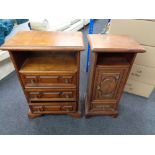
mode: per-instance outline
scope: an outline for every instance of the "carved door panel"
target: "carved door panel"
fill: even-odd
[[[116,99],[119,97],[121,90],[122,92],[123,87],[127,74],[128,69],[126,68],[120,68],[116,69],[110,68],[97,68],[96,71],[94,86],[93,95],[93,100],[95,101],[99,100],[112,99]]]

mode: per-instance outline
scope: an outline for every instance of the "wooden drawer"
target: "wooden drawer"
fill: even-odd
[[[61,86],[65,87],[74,86],[75,88],[76,82],[76,74],[65,74],[61,75],[55,74],[50,75],[46,74],[46,75],[28,74],[21,74],[21,77],[23,82],[26,88],[27,87],[46,87],[57,86]]]
[[[30,102],[35,101],[76,101],[76,89],[51,89],[47,88],[49,89],[25,89],[26,94],[30,101]]]
[[[76,106],[75,102],[71,102],[67,104],[65,104],[58,102],[56,104],[56,102],[52,104],[50,104],[48,103],[47,105],[42,103],[40,103],[44,105],[30,105],[30,108],[33,113],[51,113],[58,112],[62,113],[67,112],[75,112],[76,110]]]
[[[104,103],[99,103],[101,104],[97,103],[99,104],[94,103],[96,104],[91,104],[91,111],[97,111],[110,110],[115,109],[116,105],[117,104],[106,103],[102,104]]]
[[[117,107],[117,100],[105,100],[101,102],[99,101],[92,101],[91,104],[91,110],[94,111],[100,111],[108,109],[110,110],[111,109],[116,109]]]

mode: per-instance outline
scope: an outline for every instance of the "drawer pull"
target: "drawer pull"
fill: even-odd
[[[39,78],[48,78],[46,79],[50,78],[54,79],[52,78],[57,79],[60,77],[58,76],[39,76]]]
[[[39,108],[40,113],[41,112],[44,111],[44,107],[43,106]]]
[[[97,89],[98,90],[102,89],[101,88],[98,84]]]
[[[69,98],[69,94],[66,94],[65,97],[68,98]]]
[[[30,79],[30,83],[33,84],[38,83],[38,78],[36,77],[37,78]]]
[[[35,79],[31,79],[31,84],[34,84],[35,83]]]
[[[63,92],[62,91],[61,96],[65,98],[69,98],[73,96],[73,93],[71,92]]]
[[[62,109],[64,111],[72,111],[73,110],[73,106],[63,106]]]
[[[41,107],[34,108],[34,111],[40,112],[44,111],[44,107],[43,106],[39,106]]]
[[[65,83],[69,83],[69,79],[65,79]]]
[[[41,94],[39,93],[38,95],[37,93],[35,97],[36,99],[41,98]]]
[[[45,92],[42,94],[51,95],[60,95],[60,92]]]
[[[111,108],[111,105],[96,105],[95,108],[104,108],[102,109],[107,108]]]
[[[35,78],[37,77],[35,76],[25,76],[26,79]]]
[[[38,93],[37,98],[41,98],[41,94],[39,94]]]
[[[33,95],[35,96],[32,98],[37,98],[35,99],[40,98],[41,98],[42,93],[40,92],[31,92],[28,94]]]

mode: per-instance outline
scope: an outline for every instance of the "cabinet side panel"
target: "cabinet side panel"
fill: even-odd
[[[93,92],[94,83],[95,77],[96,67],[97,57],[97,53],[91,52],[90,61],[89,71],[88,76],[87,92],[88,93],[87,96],[87,104],[89,110],[90,108],[90,104]]]
[[[80,109],[80,105],[79,101],[80,103],[79,96],[79,87],[80,73],[80,52],[77,52],[76,54],[77,66],[78,70],[77,68],[77,78],[76,82],[77,80],[76,85],[77,88],[75,89],[77,89],[76,94],[76,101],[77,99],[76,103],[77,103],[76,107],[77,111]]]
[[[119,98],[117,102],[117,107],[118,105],[118,104],[121,98],[123,91],[125,87],[125,85],[128,79],[132,66],[136,57],[137,53],[133,53],[132,55],[131,53],[130,62],[130,66],[126,74],[127,74],[124,78],[124,82],[121,86],[120,90],[119,94],[120,92]]]
[[[12,61],[15,68],[15,70],[17,74],[17,76],[22,87],[24,93],[28,103],[28,97],[27,99],[26,94],[24,90],[24,85],[20,76],[19,71],[20,68],[25,60],[27,56],[27,54],[23,54],[19,53],[21,54],[15,52],[15,53],[11,51],[9,51],[10,57]]]

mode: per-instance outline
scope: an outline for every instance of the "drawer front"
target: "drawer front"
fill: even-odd
[[[122,68],[114,69],[109,67],[107,68],[101,67],[97,67],[96,72],[94,85],[93,92],[93,101],[99,101],[103,100],[103,101],[107,99],[118,99],[120,95],[123,90],[123,88],[128,71],[128,68]]]
[[[76,74],[57,75],[33,75],[25,74],[21,74],[22,80],[26,88],[27,87],[38,87],[59,86],[67,86],[76,85]]]
[[[30,108],[33,113],[50,113],[54,112],[52,113],[57,112],[63,113],[66,112],[75,112],[76,110],[76,106],[74,105],[30,105]]]
[[[76,101],[76,90],[74,89],[26,89],[26,93],[28,98],[29,98],[30,102],[35,101]]]
[[[116,106],[116,104],[110,104],[112,103],[108,104],[109,103],[102,104],[98,104],[94,103],[96,104],[91,104],[91,111],[99,111],[110,110],[114,110]]]

